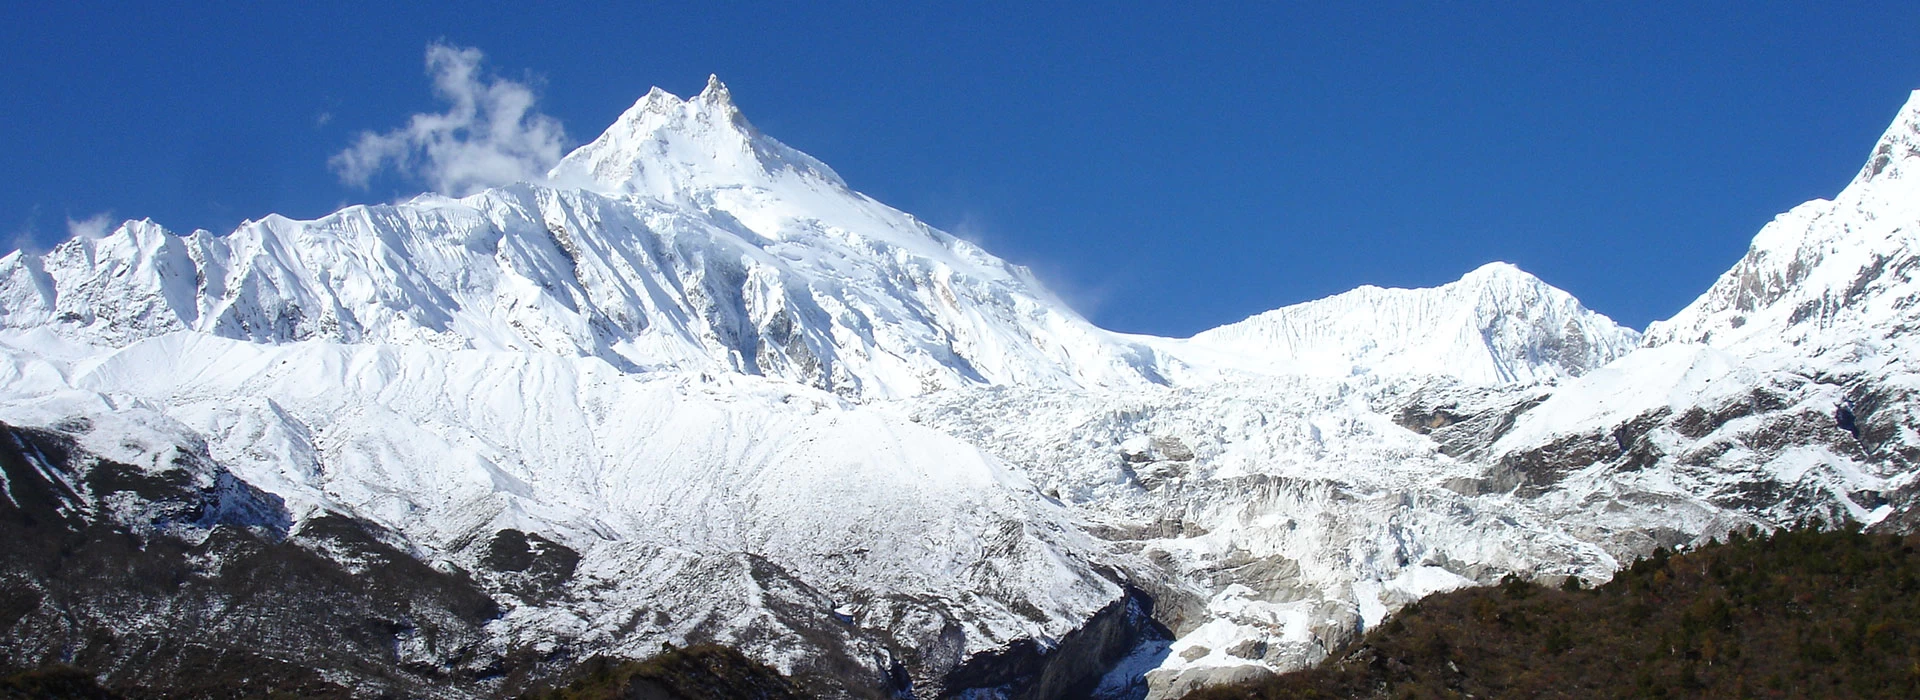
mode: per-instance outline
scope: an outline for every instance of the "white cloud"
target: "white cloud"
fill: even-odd
[[[43,252],[44,248],[39,243],[34,234],[35,224],[40,214],[41,206],[37,203],[29,207],[26,217],[12,234],[8,245],[9,249],[34,253]]]
[[[66,219],[68,233],[74,238],[91,239],[100,239],[109,233],[117,222],[110,211],[97,213],[91,216],[78,220],[70,218]]]
[[[390,165],[399,173],[422,180],[436,191],[460,197],[490,187],[525,181],[539,181],[564,154],[567,138],[559,121],[534,109],[536,97],[527,84],[485,75],[480,71],[484,55],[478,49],[435,43],[427,46],[426,63],[437,97],[451,105],[445,113],[414,114],[405,127],[381,134],[362,132],[353,146],[332,157],[328,163],[344,184],[364,188],[372,176]]]

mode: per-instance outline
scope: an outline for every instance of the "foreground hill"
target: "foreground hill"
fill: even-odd
[[[555,687],[531,691],[520,696],[524,700],[796,700],[809,697],[772,669],[756,663],[730,647],[699,645],[685,649],[669,648],[644,661],[622,661],[596,657],[581,665]],[[60,665],[0,677],[0,700],[126,700],[130,698],[162,698],[269,697],[279,699],[353,697],[348,689],[319,684],[277,686],[256,684],[218,685],[188,683],[113,689],[102,686],[93,675],[70,666]]]
[[[1556,589],[1514,579],[1498,586],[1436,594],[1414,605],[1315,668],[1240,687],[1218,687],[1190,694],[1189,699],[1357,697],[1916,697],[1920,683],[1920,537],[1796,530],[1733,540],[1673,556],[1662,550],[1636,563],[1602,587],[1582,590],[1574,580]]]

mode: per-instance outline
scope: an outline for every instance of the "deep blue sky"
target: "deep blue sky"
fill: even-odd
[[[590,139],[653,84],[687,96],[717,72],[761,130],[828,162],[856,188],[1030,266],[1093,320],[1116,330],[1179,335],[1364,284],[1423,286],[1446,282],[1489,260],[1510,260],[1632,327],[1672,314],[1712,282],[1774,213],[1842,188],[1920,77],[1920,3],[1687,3],[1621,3],[1381,3],[1360,10],[1259,2],[1260,9],[1110,3],[983,9],[970,3],[711,3],[620,8],[520,3],[515,10],[397,8],[377,2],[315,9],[128,9],[118,4],[14,3],[0,13],[1,231],[43,247],[66,236],[67,222],[110,210],[118,218],[150,217],[175,230],[226,229],[270,212],[314,218],[347,203],[387,201],[423,187],[391,176],[364,190],[342,186],[326,163],[361,131],[396,128],[413,112],[437,111],[421,61],[431,40],[479,48],[499,76],[537,81],[542,111],[562,121],[575,144]]]

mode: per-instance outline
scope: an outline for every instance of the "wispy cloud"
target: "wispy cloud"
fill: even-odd
[[[354,145],[331,158],[328,163],[344,184],[365,188],[370,178],[390,166],[398,173],[423,181],[433,190],[460,197],[489,187],[524,181],[538,181],[564,154],[567,138],[559,121],[535,109],[536,96],[528,84],[486,75],[482,69],[484,55],[479,49],[436,43],[427,46],[426,63],[436,96],[450,105],[446,112],[414,114],[405,127],[382,133],[362,132]]]
[[[30,207],[24,220],[11,233],[1,234],[6,239],[5,250],[0,250],[1,255],[15,250],[37,254],[46,252],[50,246],[60,242],[55,235],[41,230],[37,223],[41,214],[41,206],[37,204]],[[104,211],[79,219],[65,218],[66,232],[70,238],[97,240],[112,232],[118,222],[111,211]]]
[[[35,235],[36,224],[41,211],[41,206],[37,203],[29,207],[26,216],[10,235],[7,245],[8,249],[37,253],[43,250]]]
[[[112,230],[116,222],[111,211],[97,213],[80,220],[66,218],[66,224],[69,235],[74,238],[97,239],[104,237]]]

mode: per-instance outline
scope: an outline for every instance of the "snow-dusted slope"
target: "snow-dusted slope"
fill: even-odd
[[[1915,467],[1920,464],[1920,405],[1920,354],[1911,337],[1920,320],[1920,286],[1914,278],[1920,259],[1920,91],[1910,96],[1856,178],[1832,200],[1814,200],[1781,215],[1758,232],[1748,252],[1703,295],[1671,319],[1651,325],[1644,349],[1564,387],[1518,422],[1491,450],[1496,459],[1515,467],[1571,462],[1567,456],[1584,452],[1597,468],[1570,474],[1556,497],[1569,518],[1579,522],[1626,524],[1599,507],[1627,491],[1656,492],[1673,501],[1702,501],[1776,522],[1804,517],[1848,518],[1893,529],[1909,529],[1915,521]]]
[[[1509,264],[1492,263],[1471,272],[1456,282],[1430,289],[1385,289],[1369,286],[1327,298],[1281,308],[1195,335],[1187,345],[1251,359],[1266,368],[1328,376],[1357,374],[1446,375],[1477,383],[1527,382],[1577,375],[1619,357],[1638,343],[1638,334],[1584,308],[1574,297]]]
[[[570,648],[645,656],[664,642],[711,639],[736,645],[789,673],[846,663],[843,689],[884,688],[890,664],[901,663],[920,689],[939,691],[962,661],[1022,639],[1057,640],[1124,597],[1119,583],[1101,571],[1102,548],[1006,465],[949,436],[845,403],[829,394],[788,382],[739,375],[627,374],[595,358],[311,341],[270,346],[181,331],[102,353],[63,347],[43,334],[12,335],[1,345],[12,382],[0,418],[13,425],[51,429],[76,417],[110,427],[117,410],[164,411],[164,419],[239,477],[284,499],[297,522],[340,512],[398,534],[428,562],[477,572],[497,532],[531,532],[578,555],[573,575],[545,597],[500,590],[518,603],[492,629],[501,648]],[[795,634],[833,641],[835,649],[793,646]],[[161,463],[169,444],[142,440]]]

